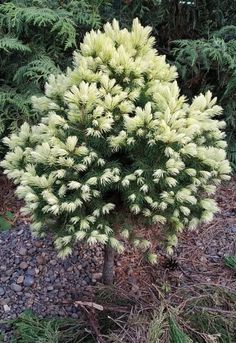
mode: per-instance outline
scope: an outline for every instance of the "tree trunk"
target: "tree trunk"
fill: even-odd
[[[103,283],[106,285],[112,285],[113,283],[113,278],[114,264],[114,260],[115,252],[113,248],[107,244],[104,248],[104,255],[103,274]]]

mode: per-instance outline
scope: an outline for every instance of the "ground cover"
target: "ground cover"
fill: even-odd
[[[129,316],[131,323],[141,315],[142,323],[137,323],[130,328],[130,322],[125,320],[122,324],[122,329],[115,325],[115,330],[109,339],[119,339],[123,335],[123,342],[146,342],[150,322],[148,318],[150,309],[155,303],[167,306],[174,306],[179,309],[187,308],[186,314],[192,312],[188,302],[193,296],[199,302],[204,294],[207,299],[204,302],[204,307],[212,309],[214,314],[230,315],[230,323],[235,317],[235,301],[228,297],[225,301],[226,294],[235,294],[236,286],[235,270],[225,265],[225,256],[236,256],[236,183],[234,179],[220,187],[216,194],[216,198],[221,210],[210,224],[202,226],[197,231],[184,233],[173,257],[168,257],[158,242],[154,242],[159,258],[158,265],[150,266],[134,248],[126,249],[126,253],[116,257],[116,283],[111,293],[103,292],[100,284],[102,260],[102,248],[98,247],[88,249],[79,246],[74,251],[73,255],[64,260],[58,259],[50,238],[39,239],[32,236],[29,227],[29,220],[20,214],[21,203],[14,197],[14,186],[1,175],[1,215],[9,211],[15,215],[11,221],[12,229],[0,232],[0,256],[1,262],[0,271],[0,310],[1,320],[14,319],[27,309],[42,317],[69,317],[75,320],[82,318],[85,308],[88,316],[101,316],[101,311],[91,308],[91,302],[103,305],[104,312],[102,317],[110,315],[111,308],[115,323],[122,312],[122,318]],[[97,333],[92,332],[96,340],[100,329],[102,338],[104,333],[103,321],[98,325],[96,321],[92,320],[93,325],[98,326]],[[4,333],[9,329],[9,325],[2,323],[0,328]],[[214,340],[205,342],[221,342],[220,338],[213,335]],[[182,317],[188,331],[188,321]],[[145,235],[151,236],[151,232],[145,230]],[[164,329],[166,342],[168,342],[168,335]],[[203,308],[203,303],[199,303],[197,308]],[[144,232],[140,224],[140,233]],[[217,304],[215,296],[220,299]],[[164,318],[166,323],[166,309]],[[224,342],[231,342],[225,338]],[[178,314],[175,309],[175,314],[178,318]],[[76,305],[76,301],[82,302]]]

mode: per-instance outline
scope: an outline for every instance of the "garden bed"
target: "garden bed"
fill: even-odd
[[[80,314],[79,308],[74,305],[75,300],[89,300],[94,299],[94,286],[101,279],[102,253],[101,248],[96,246],[91,248],[77,246],[72,255],[64,261],[58,258],[50,238],[39,239],[32,237],[27,218],[21,218],[19,210],[21,204],[13,195],[14,187],[1,176],[2,195],[1,214],[11,210],[15,215],[16,220],[11,230],[0,232],[0,319],[10,319],[15,318],[26,309],[31,309],[40,316],[55,316],[78,318]],[[147,264],[136,250],[130,248],[122,255],[116,257],[116,285],[130,296],[134,296],[138,299],[144,298],[153,283],[169,296],[174,297],[182,287],[191,287],[191,285],[204,284],[226,287],[232,290],[236,290],[236,280],[234,271],[224,266],[224,257],[228,255],[236,255],[236,183],[234,179],[219,188],[216,195],[221,211],[210,224],[201,226],[197,232],[187,232],[183,234],[175,253],[171,260],[157,244],[156,247],[159,252],[159,263],[154,267]]]

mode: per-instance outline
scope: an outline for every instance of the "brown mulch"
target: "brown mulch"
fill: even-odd
[[[4,216],[7,211],[13,212],[14,216],[14,220],[15,222],[22,217],[20,213],[20,209],[23,205],[23,202],[17,199],[14,193],[15,189],[15,185],[4,175],[3,175],[0,170],[0,215]]]
[[[142,256],[137,250],[131,248],[123,255],[118,258],[117,275],[118,283],[122,289],[125,289],[133,294],[139,294],[146,291],[152,284],[160,286],[164,291],[173,292],[180,286],[184,286],[203,283],[229,287],[236,291],[236,277],[235,272],[224,266],[224,256],[236,255],[236,176],[231,181],[226,183],[219,188],[215,196],[221,211],[217,214],[212,222],[202,226],[196,231],[185,231],[180,238],[178,246],[173,256],[168,257],[155,240],[152,244],[157,247],[159,255],[159,263],[155,266],[147,265]],[[151,233],[147,230],[145,235],[150,237]]]

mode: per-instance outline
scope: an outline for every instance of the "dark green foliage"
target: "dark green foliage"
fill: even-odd
[[[11,343],[80,343],[90,343],[95,342],[92,337],[91,333],[86,328],[86,324],[83,320],[66,318],[46,318],[44,319],[40,318],[31,311],[27,310],[20,315],[17,319],[11,321],[13,329],[13,333],[14,337]]]
[[[224,264],[225,262],[225,265],[235,271],[236,271],[236,256],[227,256],[229,257],[225,257]]]
[[[226,133],[229,146],[228,151],[229,158],[235,170],[236,167],[236,26],[227,26],[211,34],[208,39],[188,40],[179,40],[174,42],[174,47],[173,51],[174,57],[174,62],[178,69],[181,79],[183,92],[191,98],[200,92],[204,92],[210,89],[218,99],[224,110],[224,118],[227,124]]]
[[[31,96],[41,93],[47,79],[50,74],[56,74],[71,64],[72,52],[78,45],[86,30],[93,28],[99,28],[102,21],[101,13],[108,11],[110,3],[108,0],[92,0],[88,1],[84,0],[14,0],[10,1],[5,1],[0,7],[0,139],[10,131],[26,120],[31,122],[35,120],[36,114],[31,107]]]
[[[151,25],[159,40],[160,46],[169,47],[169,42],[176,39],[190,38],[192,39],[204,36],[208,36],[209,32],[216,30],[226,25],[232,25],[235,23],[236,15],[236,2],[229,0],[220,1],[216,0],[162,0],[116,0],[114,8],[115,14],[124,25],[130,24],[135,17],[138,17],[141,21],[143,25]]]
[[[193,342],[191,338],[187,336],[187,335],[178,325],[174,318],[170,317],[169,320],[170,339],[170,343],[191,343]]]
[[[215,341],[221,343],[231,343],[236,341],[236,332],[235,328],[236,322],[236,294],[234,290],[223,286],[207,285],[200,286],[197,287],[198,296],[191,298],[191,290],[185,294],[186,298],[188,297],[183,313],[182,319],[193,329],[192,333],[192,337],[195,338],[198,343],[206,343],[208,336],[215,337]],[[199,333],[201,332],[206,334],[201,335]]]
[[[6,213],[0,215],[0,232],[2,231],[6,231],[10,229],[12,225],[13,219],[14,221],[14,216],[12,212],[8,211],[6,211]]]

